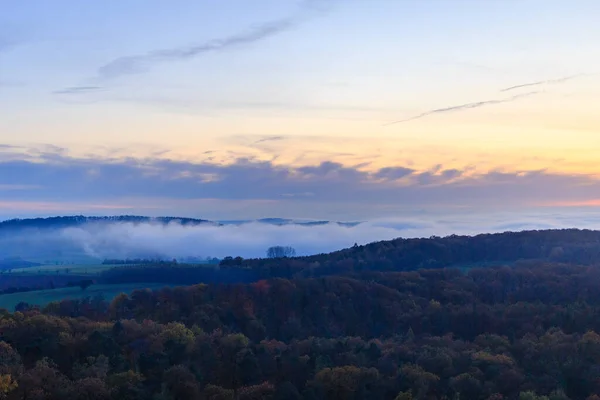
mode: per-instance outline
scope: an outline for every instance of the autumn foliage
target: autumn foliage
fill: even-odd
[[[579,265],[542,261],[495,267],[418,269],[406,271],[349,268],[346,272],[327,276],[264,279],[253,283],[195,285],[154,291],[140,290],[130,295],[121,294],[108,303],[96,299],[66,300],[41,309],[24,306],[17,312],[0,311],[0,399],[215,399],[391,399],[559,400],[597,399],[600,394],[600,269],[590,262]]]

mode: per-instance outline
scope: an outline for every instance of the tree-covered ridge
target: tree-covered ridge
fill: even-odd
[[[247,284],[223,285],[199,285],[122,295],[107,303],[100,299],[54,303],[42,310],[21,307],[19,312],[0,315],[0,388],[8,399],[421,399],[543,399],[596,399],[600,386],[600,271],[592,266],[532,263],[513,267],[423,270],[406,272],[361,272],[349,277],[330,277],[288,280],[279,278]]]
[[[241,267],[255,270],[261,277],[272,277],[317,276],[369,270],[374,271],[401,271],[414,270],[422,268],[469,267],[485,264],[499,265],[510,264],[523,260],[534,260],[589,265],[600,262],[600,231],[569,229],[484,234],[473,236],[457,236],[406,239],[400,238],[394,240],[377,242],[361,246],[357,245],[350,248],[328,254],[282,259],[255,259],[249,260],[233,259],[223,260],[222,267]]]
[[[0,222],[0,233],[3,229],[7,231],[13,230],[33,228],[38,229],[52,229],[72,227],[83,225],[89,223],[129,223],[138,224],[147,223],[168,224],[173,222],[184,225],[195,225],[209,223],[211,221],[189,218],[165,217],[158,217],[136,216],[130,215],[101,217],[95,216],[86,216],[80,215],[78,216],[64,216],[44,218],[18,219],[13,219]]]
[[[421,239],[396,239],[311,257],[252,260],[229,257],[222,266],[200,267],[176,263],[158,263],[110,269],[97,277],[109,283],[134,282],[141,278],[155,282],[210,283],[154,291],[142,290],[107,301],[100,297],[52,303],[41,310],[21,303],[15,313],[0,312],[0,399],[278,399],[520,399],[599,399],[600,389],[600,306],[599,231],[559,230]]]

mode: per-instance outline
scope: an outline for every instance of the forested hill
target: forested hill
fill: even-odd
[[[20,302],[13,313],[0,309],[0,399],[15,400],[124,400],[303,400],[349,399],[354,400],[600,400],[600,269],[596,265],[600,249],[600,231],[563,230],[385,241],[313,257],[260,260],[227,259],[225,268],[215,269],[179,265],[143,266],[110,270],[104,277],[109,282],[151,282],[155,279],[195,279],[193,273],[204,273],[201,284],[185,287],[166,287],[158,291],[139,290],[107,300],[99,296],[53,302],[40,309]],[[538,261],[495,267],[522,259]],[[257,279],[256,273],[271,275],[272,279]],[[446,265],[475,268],[439,268]]]
[[[460,236],[436,237],[416,239],[399,239],[377,242],[361,246],[357,246],[328,254],[282,259],[255,259],[251,260],[231,259],[223,260],[222,266],[240,266],[253,269],[263,277],[276,276],[288,277],[325,275],[356,271],[372,270],[379,271],[403,271],[427,268],[461,267],[480,266],[487,264],[511,264],[517,261],[528,260],[560,262],[584,265],[600,264],[600,231],[569,229],[497,233],[472,236]]]
[[[103,217],[78,215],[80,216],[61,216],[45,218],[19,219],[13,219],[0,222],[0,232],[4,231],[26,229],[51,229],[64,228],[78,226],[90,223],[130,223],[137,224],[148,223],[167,224],[175,222],[182,225],[195,225],[213,223],[209,221],[200,219],[169,217],[158,217],[136,216],[131,215]]]
[[[0,221],[0,232],[5,231],[31,228],[38,229],[57,229],[82,225],[90,223],[130,223],[137,224],[152,223],[165,225],[171,223],[190,226],[204,224],[208,224],[221,226],[228,225],[240,225],[254,223],[273,225],[277,226],[292,225],[296,225],[309,227],[330,224],[335,224],[345,227],[353,227],[360,224],[360,222],[344,222],[301,220],[274,218],[266,218],[254,220],[234,220],[214,221],[202,219],[179,217],[154,217],[130,215],[112,216],[89,216],[77,215],[75,216],[57,216],[44,218],[12,219],[4,221]]]

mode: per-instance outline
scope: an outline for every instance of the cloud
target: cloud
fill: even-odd
[[[267,142],[280,141],[285,140],[285,137],[281,136],[270,136],[272,137],[268,137],[257,140],[253,142],[254,145]]]
[[[279,226],[255,222],[238,225],[215,226],[211,225],[185,226],[175,223],[167,225],[122,223],[106,225],[90,224],[79,227],[49,231],[31,231],[18,235],[0,235],[0,251],[7,255],[34,257],[50,257],[62,251],[72,254],[85,254],[95,258],[160,257],[168,258],[241,256],[246,257],[263,257],[267,248],[273,245],[288,245],[294,247],[299,255],[306,255],[329,252],[349,247],[356,243],[361,245],[372,242],[397,238],[427,237],[435,235],[494,233],[510,230],[570,228],[600,229],[600,213],[593,213],[576,211],[560,213],[541,212],[498,213],[458,213],[439,216],[427,214],[372,220],[353,226],[342,226],[334,223],[310,226],[288,225]]]
[[[560,174],[542,170],[528,171],[477,171],[470,168],[450,168],[439,165],[424,170],[402,165],[390,166],[377,169],[327,162],[311,165],[295,166],[248,158],[238,158],[226,164],[217,164],[209,161],[193,162],[154,158],[109,158],[97,156],[82,158],[71,157],[60,148],[45,147],[27,151],[6,149],[0,152],[0,185],[7,187],[36,187],[35,191],[9,190],[2,193],[2,201],[24,204],[22,210],[27,211],[27,202],[44,202],[50,204],[66,204],[65,211],[72,202],[80,204],[126,204],[131,210],[151,208],[192,212],[197,216],[207,218],[228,213],[245,214],[260,213],[264,216],[279,216],[321,218],[331,213],[349,215],[390,215],[400,208],[490,207],[503,207],[541,204],[551,199],[556,202],[583,202],[600,198],[600,181],[592,176]]]
[[[561,83],[581,77],[588,76],[590,74],[578,74],[574,75],[568,76],[556,79],[546,80],[521,84],[505,88],[499,91],[504,92],[522,88],[542,85],[555,84]]]
[[[259,42],[291,30],[307,19],[306,11],[316,11],[321,5],[329,3],[323,0],[306,0],[301,2],[300,9],[295,15],[263,23],[251,29],[225,37],[211,40],[197,45],[152,51],[145,54],[121,57],[113,60],[99,68],[98,77],[102,79],[113,79],[124,75],[135,74],[147,71],[157,64],[192,59],[207,53],[223,51],[242,46]]]
[[[69,87],[59,90],[54,91],[53,93],[56,94],[83,94],[92,92],[96,92],[103,89],[103,87],[97,86],[72,86],[74,87]]]
[[[511,102],[518,100],[522,98],[529,97],[541,93],[538,91],[534,91],[525,93],[502,99],[481,101],[443,108],[431,110],[415,116],[402,120],[391,122],[383,126],[388,126],[400,123],[411,121],[429,116],[434,114],[452,112],[483,107],[486,106],[494,105]]]
[[[295,26],[295,19],[281,19],[283,20],[274,21],[263,24],[247,32],[237,34],[224,38],[212,40],[208,42],[194,46],[170,49],[166,49],[154,51],[141,55],[121,57],[110,62],[99,68],[98,73],[99,77],[103,79],[111,79],[124,75],[140,73],[148,70],[155,65],[161,63],[184,60],[193,58],[205,53],[220,51],[235,47],[260,41],[288,30]]]
[[[415,171],[414,169],[405,167],[384,167],[378,171],[374,176],[379,179],[394,180],[400,179],[408,176],[414,173]]]
[[[27,210],[27,215],[48,215],[48,212],[62,214],[66,213],[70,214],[74,213],[78,214],[108,210],[112,212],[129,212],[132,210],[152,210],[152,207],[148,207],[138,204],[108,204],[80,203],[69,201],[56,202],[38,201],[6,201],[0,200],[0,210],[17,213]],[[8,215],[4,215],[0,218],[11,218],[14,216]]]
[[[305,192],[301,193],[283,193],[282,196],[285,197],[311,197],[315,195],[314,193],[310,192]]]

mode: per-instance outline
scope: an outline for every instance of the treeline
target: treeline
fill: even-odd
[[[1,313],[0,376],[7,398],[14,399],[330,399],[524,399],[595,399],[600,390],[600,273],[595,267],[536,263],[507,268],[445,269],[402,272],[359,272],[350,277],[265,280],[249,284],[209,285],[137,291],[130,296],[122,294],[108,303],[98,298],[53,303],[41,310],[21,306],[18,314]]]
[[[86,278],[86,275],[74,274],[68,274],[70,275],[46,272],[35,274],[24,274],[0,273],[0,290],[7,290],[17,288],[26,288],[30,290],[35,290],[50,289],[67,286],[71,282],[77,282],[81,279]]]
[[[503,265],[522,260],[535,260],[587,265],[597,264],[600,259],[600,231],[565,229],[500,233],[465,236],[432,237],[427,239],[399,239],[388,241],[377,242],[361,246],[356,245],[351,248],[329,254],[283,259],[258,259],[244,260],[239,257],[222,260],[221,265],[228,268],[250,268],[263,278],[280,277],[290,278],[323,276],[365,271],[404,271],[450,267],[471,267],[483,264]]]
[[[66,216],[43,218],[19,219],[13,219],[4,221],[0,221],[0,233],[5,232],[26,229],[57,229],[80,226],[89,223],[131,223],[135,224],[148,223],[156,223],[165,225],[171,223],[175,223],[183,225],[196,225],[210,223],[210,221],[206,220],[190,218],[166,217],[151,217],[130,215],[101,217],[95,216],[87,216],[80,215],[76,216]]]
[[[186,264],[168,263],[150,264],[143,265],[113,268],[100,273],[97,279],[99,283],[110,284],[135,283],[139,282],[148,283],[158,283],[188,285],[192,285],[200,283],[231,283],[252,282],[258,280],[257,274],[253,270],[235,269],[223,269],[216,266],[200,266],[192,264]]]
[[[181,259],[173,259],[169,260],[160,258],[156,259],[135,258],[133,259],[105,259],[102,261],[102,265],[149,265],[153,266],[160,265],[177,265],[178,263],[189,264],[210,264],[214,265],[219,264],[220,260],[218,258],[210,257],[203,258],[199,257],[192,257],[188,256]]]
[[[102,265],[132,265],[140,266],[138,265],[159,266],[168,266],[177,265],[178,263],[177,259],[168,260],[157,258],[159,259],[151,259],[136,258],[132,259],[107,259],[103,260]]]
[[[452,331],[454,336],[468,340],[490,331],[513,338],[532,332],[541,333],[552,327],[560,327],[567,332],[600,331],[600,270],[594,267],[543,264],[514,267],[472,269],[465,273],[456,269],[424,270],[409,272],[366,272],[352,277],[332,277],[290,280],[284,279],[265,280],[247,284],[198,285],[189,287],[168,288],[157,292],[141,291],[114,299],[106,319],[132,319],[147,318],[162,323],[181,320],[190,326],[196,324],[208,331],[219,329],[242,333],[254,340],[271,338],[286,341],[292,338],[354,336],[370,338],[390,336],[410,329],[416,334],[443,335]],[[74,317],[81,314],[59,314]]]
[[[147,283],[159,283],[185,285],[192,285],[200,283],[247,283],[259,280],[258,274],[249,269],[222,269],[216,264],[209,265],[183,264],[173,261],[162,261],[158,262],[143,260],[138,265],[134,259],[132,264],[126,263],[93,275],[95,283],[102,284]],[[52,271],[41,271],[36,274],[24,274],[0,273],[0,294],[4,294],[73,286],[81,286],[81,280],[89,280],[90,275],[81,273],[59,274]],[[109,265],[113,264],[112,260],[106,260]]]

